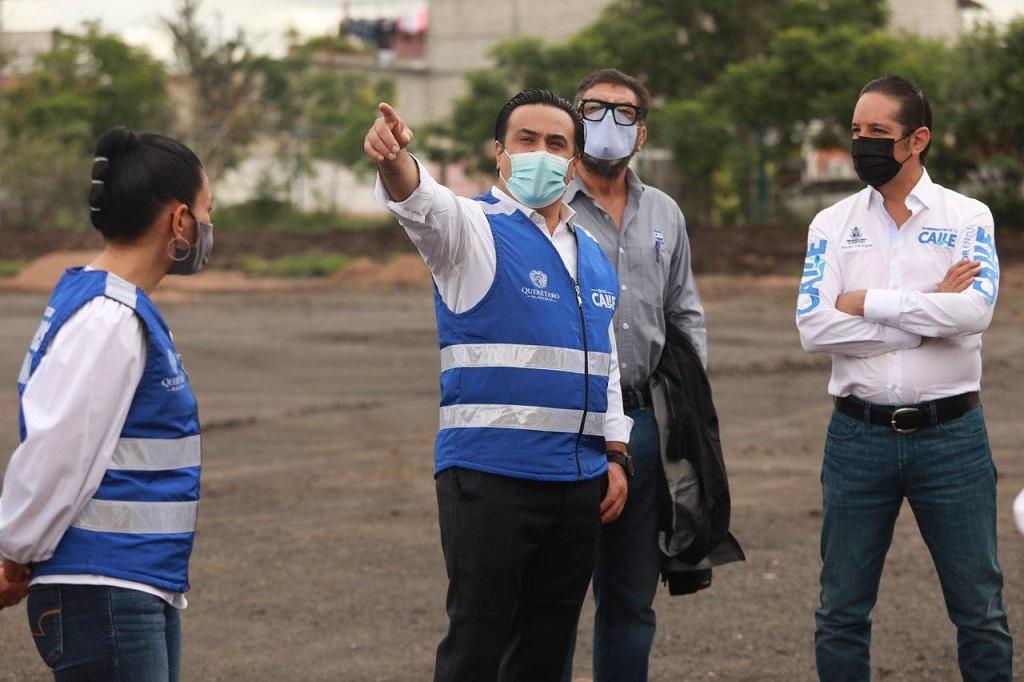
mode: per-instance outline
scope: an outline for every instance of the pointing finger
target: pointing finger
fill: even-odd
[[[381,102],[378,107],[378,109],[390,126],[401,120],[394,108],[389,104],[385,102]]]

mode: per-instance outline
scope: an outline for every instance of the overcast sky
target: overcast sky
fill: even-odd
[[[218,21],[226,35],[239,26],[243,27],[261,51],[277,53],[283,48],[283,32],[293,26],[305,35],[316,35],[334,31],[342,14],[342,5],[347,3],[353,16],[368,16],[390,9],[394,11],[410,10],[422,5],[426,0],[204,0],[201,17],[212,26]],[[169,59],[171,54],[169,38],[161,26],[161,18],[174,15],[175,0],[0,0],[5,30],[16,31],[47,30],[58,28],[69,30],[78,28],[83,20],[98,18],[106,29],[119,33],[129,42],[147,47],[160,58]],[[1024,0],[981,0],[999,20],[1005,19],[1014,14],[1024,14]]]
[[[209,26],[220,25],[225,34],[232,34],[237,27],[244,28],[260,51],[279,52],[283,46],[283,32],[290,27],[295,27],[304,35],[334,33],[342,15],[342,5],[347,4],[354,17],[408,11],[425,4],[424,0],[292,0],[205,0],[201,6],[200,16]],[[160,58],[169,59],[171,55],[170,43],[166,30],[162,28],[161,18],[174,16],[175,0],[0,0],[5,31],[49,30],[54,28],[77,29],[84,20],[99,19],[106,30],[119,33],[130,43],[146,46]]]

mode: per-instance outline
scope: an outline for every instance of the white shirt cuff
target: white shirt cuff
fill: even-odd
[[[420,183],[410,196],[403,201],[399,202],[393,201],[384,186],[379,172],[377,173],[374,191],[375,198],[379,203],[398,216],[412,222],[421,224],[426,222],[426,217],[433,203],[433,196],[437,183],[430,175],[424,166],[413,156],[418,168]]]
[[[616,414],[610,411],[606,413],[605,418],[603,431],[606,442],[614,441],[626,443],[629,443],[633,420],[627,416],[620,412]]]
[[[866,294],[864,305],[864,319],[871,322],[880,323],[894,327],[898,321],[901,299],[901,293],[898,291],[882,289],[869,289]]]

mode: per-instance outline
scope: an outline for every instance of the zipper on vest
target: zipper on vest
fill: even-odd
[[[564,271],[572,283],[574,287],[581,325],[584,360],[584,405],[581,419],[577,434],[574,451],[578,479],[582,479],[582,469],[579,452],[589,410],[589,359],[587,331],[583,302],[579,280],[581,269],[581,263],[579,239],[574,229],[572,233],[576,242],[577,250],[576,256],[577,276],[573,277],[561,259],[561,255],[550,239],[546,240],[556,255]]]
[[[580,286],[577,279],[573,279],[581,324],[584,356],[584,406],[575,446],[575,456],[578,478],[582,480],[582,471],[579,453],[582,438],[589,409],[589,356],[586,324]],[[579,257],[577,248],[577,271],[579,274]]]

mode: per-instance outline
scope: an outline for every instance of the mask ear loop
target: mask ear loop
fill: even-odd
[[[509,159],[510,163],[510,174],[508,178],[502,177],[500,170],[500,165],[498,169],[498,177],[505,183],[507,188],[508,182],[509,182],[511,178],[512,167],[511,169],[512,158],[503,145],[503,149],[502,153],[506,155]]]
[[[905,140],[907,140],[915,134],[917,130],[915,130],[894,142],[894,153],[895,151],[896,145]],[[899,163],[901,168],[913,157],[913,153],[911,151],[907,158],[903,161]]]

